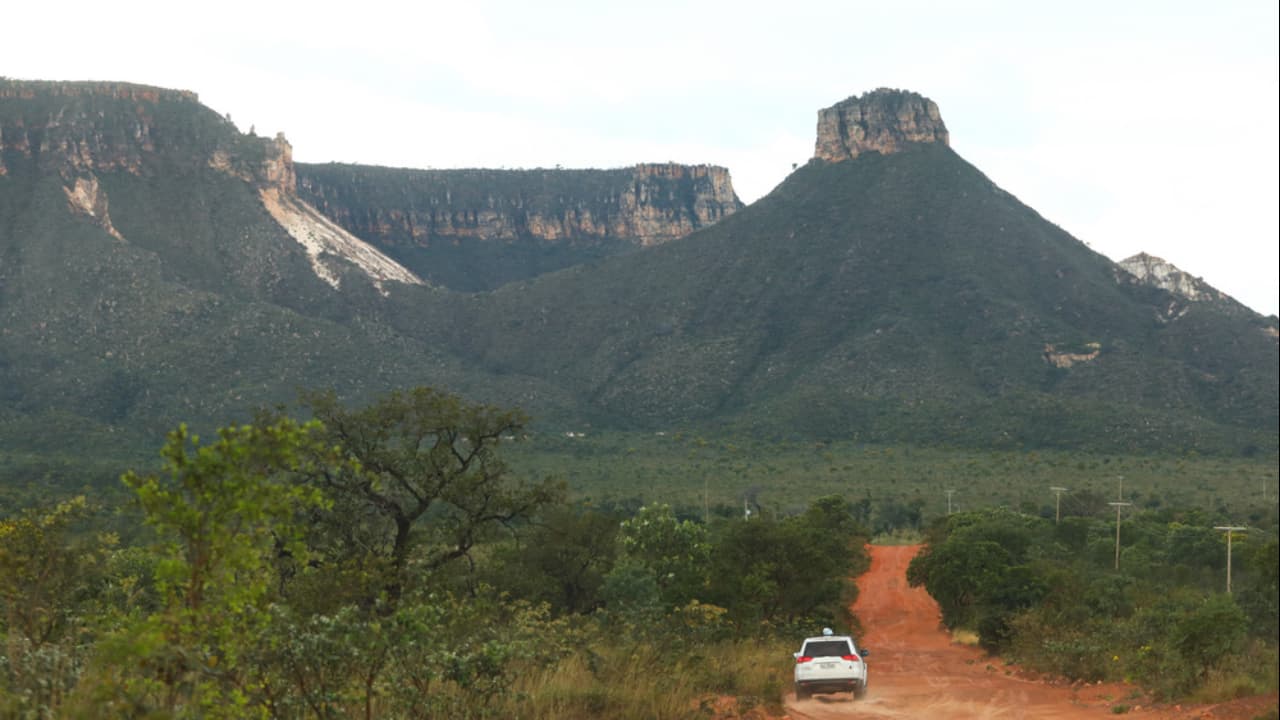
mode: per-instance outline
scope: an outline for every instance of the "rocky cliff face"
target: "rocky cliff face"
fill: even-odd
[[[83,172],[121,170],[140,175],[144,155],[157,151],[154,110],[159,103],[199,104],[195,93],[119,83],[36,82],[0,80],[0,133],[0,174],[8,174],[4,156],[32,161],[44,172],[58,172],[67,176]]]
[[[99,177],[113,172],[141,176],[196,172],[210,168],[248,183],[257,191],[264,208],[307,252],[317,276],[336,287],[338,272],[327,265],[334,257],[353,264],[379,285],[386,280],[413,283],[421,281],[375,249],[331,224],[297,200],[292,149],[282,133],[271,140],[239,133],[231,121],[200,105],[196,93],[123,83],[18,81],[0,79],[0,176],[20,171],[36,176],[58,176],[63,183],[69,212],[94,224],[118,240],[127,241],[109,217],[109,199]]]
[[[9,165],[29,167],[35,174],[60,176],[69,211],[93,224],[118,240],[125,240],[112,223],[107,195],[97,178],[100,173],[121,172],[142,176],[146,159],[166,150],[163,133],[156,134],[156,110],[163,105],[199,106],[195,93],[122,83],[0,81],[0,176],[11,174]]]
[[[906,144],[938,142],[949,146],[949,135],[936,104],[918,93],[882,88],[846,100],[819,111],[815,158],[829,162],[837,162],[855,158],[866,151],[888,154],[900,151]]]
[[[253,138],[257,144],[253,149],[251,162],[247,162],[243,152],[239,152],[235,149],[217,148],[210,153],[208,165],[217,170],[239,178],[260,188],[270,188],[286,194],[293,194],[296,186],[296,180],[291,147],[283,133],[279,133],[273,140]]]
[[[648,164],[619,170],[407,170],[345,165],[300,165],[297,177],[300,195],[338,223],[361,236],[389,246],[428,246],[473,241],[535,240],[545,242],[591,243],[602,239],[624,239],[639,246],[659,245],[717,221],[741,208],[725,168],[704,165]]]
[[[484,290],[615,252],[665,243],[712,224],[741,208],[726,168],[705,165],[647,164],[615,170],[412,170],[350,165],[297,165],[298,194],[340,226],[389,253],[432,282],[463,290]]]
[[[122,172],[140,176],[149,173],[148,164],[160,160],[179,168],[206,165],[262,186],[293,187],[291,151],[282,134],[273,140],[241,135],[230,121],[201,106],[196,93],[123,83],[21,81],[0,80],[0,173],[9,173],[11,163],[19,162],[42,174],[58,174],[68,181],[95,173]]]
[[[229,119],[223,118],[202,107],[194,92],[120,83],[18,81],[0,79],[0,175],[8,172],[3,155],[34,163],[41,173],[58,173],[67,178],[86,173],[124,171],[138,176],[146,173],[146,161],[164,155],[169,162],[204,164],[258,185],[290,189],[295,185],[290,147],[282,133],[271,139],[240,135]]]

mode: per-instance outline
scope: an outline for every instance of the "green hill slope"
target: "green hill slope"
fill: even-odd
[[[1162,315],[1171,298],[1163,291],[1126,281],[1116,266],[1005,193],[944,145],[920,145],[888,156],[871,153],[843,163],[811,162],[762,201],[684,240],[458,301],[433,318],[421,306],[405,310],[400,329],[447,327],[452,346],[490,372],[522,372],[555,380],[586,400],[589,416],[601,422],[654,429],[683,423],[707,423],[774,433],[934,442],[1145,448],[1250,444],[1275,436],[1277,418],[1276,343],[1263,317],[1197,304],[1173,322]]]
[[[385,280],[364,264],[376,250],[304,213],[281,219],[280,207],[296,202],[288,143],[243,135],[190,94],[132,85],[0,82],[0,458],[23,452],[60,456],[152,452],[159,434],[182,421],[205,427],[246,418],[254,407],[292,400],[298,387],[332,387],[355,401],[397,387],[432,385],[484,402],[524,408],[544,426],[646,431],[691,428],[763,435],[985,446],[1247,453],[1277,449],[1276,323],[1232,303],[1187,302],[1135,279],[1002,191],[943,144],[902,140],[892,153],[865,152],[842,162],[812,161],[760,201],[682,239],[592,261],[478,294]]]
[[[320,277],[306,251],[265,209],[259,191],[274,180],[269,173],[279,143],[241,134],[189,94],[125,84],[0,83],[0,368],[0,451],[62,456],[115,455],[152,457],[158,438],[182,421],[203,429],[248,418],[253,408],[294,399],[298,388],[334,387],[350,398],[367,398],[393,387],[435,383],[480,396],[504,392],[501,381],[477,388],[464,368],[436,343],[394,333],[384,322],[384,299],[372,279],[341,258],[329,258],[340,288]]]

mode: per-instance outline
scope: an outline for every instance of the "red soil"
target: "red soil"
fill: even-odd
[[[1149,706],[1138,689],[1124,684],[1074,685],[1030,678],[979,649],[954,643],[940,623],[939,607],[923,588],[908,588],[905,570],[920,546],[871,546],[871,569],[859,579],[860,596],[854,608],[866,632],[860,643],[869,648],[869,693],[863,700],[853,700],[848,694],[820,695],[801,701],[788,698],[789,718],[819,720],[838,718],[906,718],[922,720],[1021,719],[1069,720],[1118,717],[1113,708],[1120,705],[1129,706],[1123,716],[1155,720],[1250,720],[1278,707],[1276,695],[1211,706]]]

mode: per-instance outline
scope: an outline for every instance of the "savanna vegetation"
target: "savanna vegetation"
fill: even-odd
[[[566,479],[576,498],[596,505],[631,507],[663,501],[687,517],[742,515],[744,506],[786,514],[798,513],[812,500],[827,495],[843,495],[854,503],[860,520],[878,534],[921,529],[932,519],[950,512],[995,506],[1052,518],[1058,496],[1050,488],[1062,486],[1061,511],[1082,516],[1104,512],[1120,492],[1139,509],[1154,510],[1169,507],[1196,507],[1256,525],[1255,515],[1276,504],[1280,470],[1273,454],[1239,457],[1195,453],[1123,454],[1038,448],[1018,450],[871,443],[855,438],[821,441],[703,433],[674,429],[669,432],[602,432],[579,426],[565,433],[540,432],[506,450],[516,472],[531,476],[552,475]]]
[[[524,416],[420,388],[351,409],[328,393],[305,393],[295,408],[279,407],[203,440],[184,427],[170,433],[157,465],[110,477],[112,460],[40,466],[8,455],[8,472],[36,469],[25,483],[6,483],[0,525],[0,605],[5,641],[0,662],[0,715],[18,717],[688,717],[710,712],[716,697],[736,696],[739,707],[779,704],[788,685],[794,639],[825,625],[858,632],[857,619],[848,615],[867,541],[928,540],[910,576],[940,600],[947,624],[976,631],[985,647],[1042,671],[1085,680],[1129,678],[1168,698],[1216,698],[1274,688],[1276,669],[1276,466],[1257,458],[1130,456],[1047,451],[1021,452],[714,438],[687,433],[537,433]],[[1248,525],[1234,536],[1233,594],[1225,595],[1225,537],[1216,525]],[[1123,481],[1120,570],[1114,568],[1114,509],[1108,502]]]
[[[122,477],[127,504],[88,494],[35,504],[0,520],[0,603],[5,641],[0,659],[0,715],[7,717],[290,718],[369,717],[691,717],[723,695],[737,696],[739,707],[779,703],[789,682],[788,653],[797,637],[824,625],[856,631],[847,609],[856,591],[848,580],[864,568],[866,532],[845,500],[821,497],[796,515],[760,511],[750,518],[685,518],[661,503],[625,511],[571,501],[560,481],[523,479],[510,471],[499,448],[521,435],[525,417],[421,388],[387,395],[365,408],[347,409],[327,393],[307,394],[299,408],[261,412],[252,424],[225,427],[209,440],[181,428],[169,433],[157,472],[128,472]]]
[[[1036,670],[1081,681],[1124,680],[1141,684],[1159,698],[1215,701],[1276,690],[1278,597],[1277,518],[1274,505],[1232,535],[1230,576],[1226,528],[1237,524],[1213,510],[1163,508],[1138,510],[1122,505],[1118,522],[1113,505],[1102,512],[1043,518],[994,508],[938,518],[927,530],[927,548],[913,560],[907,575],[911,585],[923,585],[941,606],[945,625],[976,632],[983,647]]]

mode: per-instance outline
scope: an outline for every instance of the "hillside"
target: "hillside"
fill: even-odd
[[[460,301],[436,318],[409,306],[399,328],[440,327],[467,358],[494,373],[516,371],[554,379],[588,401],[592,419],[651,429],[697,423],[787,435],[1013,446],[1187,447],[1263,443],[1276,432],[1276,341],[1268,321],[1253,313],[1223,312],[1213,305],[1185,302],[1140,282],[1009,196],[945,146],[934,144],[838,163],[812,161],[760,202],[685,240]]]
[[[619,230],[581,239],[591,251],[538,266],[512,247],[540,247],[529,218],[572,217],[538,209],[563,196],[602,219],[587,199],[628,197],[617,171],[579,171],[538,180],[539,196],[520,174],[479,171],[465,177],[335,166],[306,167],[297,179],[288,141],[244,135],[189,93],[133,85],[2,81],[0,96],[0,449],[75,456],[86,446],[133,452],[182,420],[206,427],[248,417],[253,408],[288,401],[299,387],[335,387],[344,398],[362,399],[395,387],[434,385],[482,402],[525,408],[543,426],[655,431],[683,428],[763,435],[1008,448],[1049,447],[1111,451],[1275,452],[1277,443],[1277,323],[1204,290],[1212,302],[1177,294],[1100,256],[999,188],[947,146],[949,137],[935,104],[913,93],[877,90],[820,112],[815,158],[764,198],[680,239]],[[508,222],[512,229],[457,265],[484,265],[487,257],[511,260],[480,283],[497,289],[469,294],[426,284],[431,268],[412,266],[418,252],[463,243],[468,232]],[[672,204],[650,203],[661,229],[696,225],[700,195],[679,195],[699,173],[674,166],[639,166],[668,169]],[[523,198],[524,210],[467,215],[483,198]],[[428,213],[440,181],[463,215]],[[386,219],[413,217],[417,235]],[[294,188],[310,185],[313,207]],[[607,248],[626,238],[625,253]]]
[[[183,421],[204,429],[248,417],[253,408],[293,400],[299,387],[334,387],[353,398],[431,380],[463,392],[472,391],[464,370],[435,344],[397,335],[378,319],[387,285],[418,280],[370,246],[329,224],[295,198],[288,142],[242,135],[226,120],[200,104],[194,94],[127,84],[2,82],[0,91],[0,449],[74,458],[85,453],[152,458],[157,438]]]

